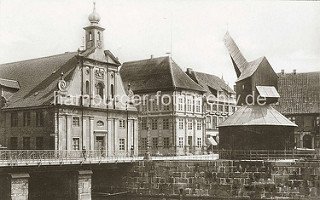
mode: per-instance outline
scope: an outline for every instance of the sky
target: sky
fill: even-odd
[[[262,56],[266,57],[276,72],[280,72],[282,68],[289,73],[295,69],[300,72],[320,71],[320,2],[280,1],[237,1],[185,0],[96,0],[96,9],[101,17],[100,25],[105,28],[104,35],[104,46],[123,62],[150,58],[151,54],[155,57],[166,56],[169,51],[173,59],[182,69],[191,68],[196,71],[213,74],[223,78],[231,87],[237,79],[228,53],[222,39],[227,30],[233,38],[248,61],[250,61]],[[76,51],[83,43],[84,32],[83,27],[89,25],[88,16],[93,10],[93,0],[0,0],[0,64]]]

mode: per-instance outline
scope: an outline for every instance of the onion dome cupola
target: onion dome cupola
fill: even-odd
[[[103,44],[103,32],[105,29],[99,25],[99,22],[101,18],[99,14],[96,11],[95,2],[94,5],[93,11],[90,15],[89,13],[88,19],[90,23],[90,25],[84,28],[86,32],[85,34],[86,48],[87,49],[95,48],[104,49]]]
[[[94,1],[94,6],[93,11],[88,17],[88,18],[91,23],[92,24],[99,23],[100,19],[101,19],[100,15],[96,12],[95,3]]]

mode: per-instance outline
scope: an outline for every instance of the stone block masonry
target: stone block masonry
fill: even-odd
[[[240,161],[216,160],[214,161],[141,161],[133,165],[126,175],[122,177],[122,188],[126,188],[131,194],[138,195],[151,195],[156,196],[160,195],[171,196],[182,195],[186,197],[192,196],[203,197],[232,198],[236,197],[240,198],[261,199],[279,198],[304,199],[318,199],[320,196],[320,162],[304,162],[300,161],[292,162],[250,161]]]
[[[15,200],[28,200],[28,181],[29,177],[30,177],[28,173],[12,173],[9,178],[10,180],[10,198],[8,199]]]

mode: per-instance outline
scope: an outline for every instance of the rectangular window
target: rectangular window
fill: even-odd
[[[214,116],[213,116],[212,120],[213,118],[212,123],[213,129],[216,129],[217,127],[217,118],[218,117]]]
[[[147,138],[141,138],[141,148],[144,150],[148,149],[147,148]]]
[[[73,150],[79,150],[79,138],[73,138],[73,142],[72,146]]]
[[[192,111],[192,106],[191,99],[187,99],[187,111],[190,112]]]
[[[183,129],[184,127],[184,120],[183,119],[179,119],[179,129]]]
[[[212,109],[212,111],[216,112],[217,110],[217,105],[215,104],[213,104]]]
[[[223,112],[223,105],[219,105],[218,107],[219,109],[218,110],[219,112]]]
[[[146,112],[147,110],[147,99],[143,99],[142,102],[141,107],[141,111]]]
[[[78,117],[73,117],[73,126],[78,127],[80,126],[80,118]]]
[[[164,148],[169,148],[169,137],[165,137],[164,136],[163,141]]]
[[[212,110],[212,104],[211,103],[207,103],[206,106],[206,108],[207,112],[211,112]]]
[[[125,150],[125,139],[119,139],[119,150]]]
[[[23,126],[30,126],[31,119],[30,114],[30,112],[24,112],[23,115]]]
[[[320,117],[318,115],[316,118],[316,126],[319,126],[320,124]]]
[[[152,147],[153,149],[157,149],[158,147],[158,138],[152,138]]]
[[[154,111],[158,111],[158,103],[156,99],[152,102],[153,110]]]
[[[236,107],[234,105],[232,108],[232,109],[233,114],[236,110]]]
[[[179,141],[178,139],[179,143],[178,143],[180,148],[183,148],[184,144],[183,139],[183,137],[179,137]]]
[[[142,125],[140,126],[142,126],[142,130],[147,130],[147,119],[146,118],[142,118],[142,123],[141,121]]]
[[[158,123],[157,119],[152,119],[152,130],[157,130],[158,128],[158,124],[157,121]]]
[[[192,136],[188,136],[188,144],[191,148],[192,146]]]
[[[188,121],[188,130],[192,130],[193,124],[192,125],[193,122],[190,118]]]
[[[43,137],[36,137],[36,149],[38,150],[42,150],[43,148]]]
[[[202,144],[201,138],[197,138],[197,147],[200,148],[201,148]]]
[[[197,130],[201,130],[202,125],[201,120],[197,120]]]
[[[17,150],[18,148],[18,138],[16,137],[11,137],[10,140],[10,149],[13,150]]]
[[[119,120],[119,127],[121,128],[125,128],[125,124],[126,120]]]
[[[163,111],[169,111],[170,108],[169,99],[170,98],[166,97],[164,98],[163,99]]]
[[[221,124],[224,120],[224,118],[223,117],[219,117],[219,124]]]
[[[18,113],[14,112],[12,113],[11,114],[11,127],[17,127],[18,125]]]
[[[23,149],[26,150],[30,150],[30,137],[23,137]]]
[[[229,112],[229,106],[227,104],[225,107],[225,112]]]
[[[183,111],[183,100],[184,99],[180,98],[178,100],[178,109],[179,111]]]
[[[200,112],[201,109],[200,108],[201,101],[200,103],[199,99],[196,103],[196,112]]]
[[[43,112],[42,111],[38,111],[37,113],[36,111],[36,126],[38,126],[39,127],[44,125],[44,119]]]
[[[207,116],[206,119],[206,127],[207,129],[211,129],[211,116]]]
[[[169,119],[163,119],[163,129],[167,129],[165,130],[169,129]]]

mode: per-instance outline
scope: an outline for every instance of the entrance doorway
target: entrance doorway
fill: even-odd
[[[96,136],[95,141],[95,150],[99,150],[102,151],[106,149],[104,149],[105,143],[105,136]]]

